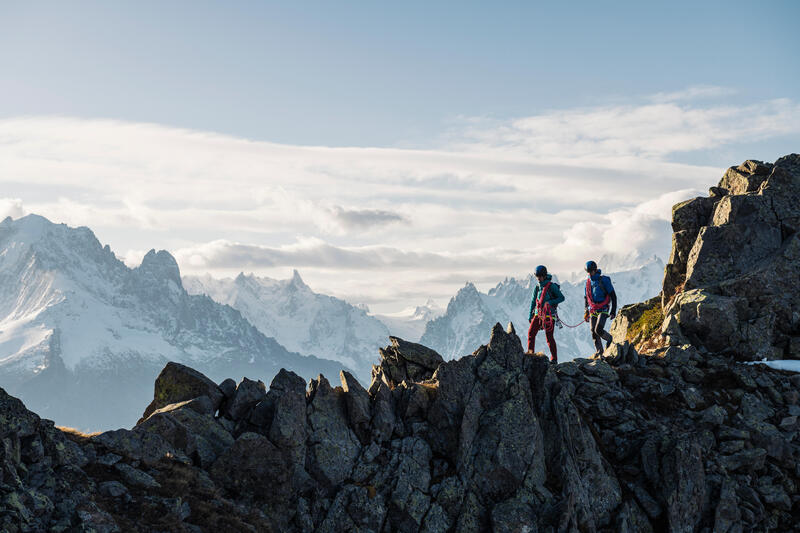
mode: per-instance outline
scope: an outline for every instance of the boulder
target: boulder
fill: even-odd
[[[252,408],[266,397],[266,386],[261,380],[254,381],[244,377],[239,383],[232,397],[224,402],[220,410],[220,415],[234,421],[242,420],[247,416]]]
[[[145,410],[140,421],[145,419],[156,410],[171,404],[182,402],[203,396],[207,396],[211,401],[213,410],[217,411],[224,397],[223,393],[216,384],[200,372],[179,363],[169,362],[156,379],[154,389],[154,399]]]

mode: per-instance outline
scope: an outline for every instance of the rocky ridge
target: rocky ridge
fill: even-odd
[[[282,370],[269,385],[247,379],[217,383],[183,365],[169,363],[155,382],[154,398],[136,427],[93,435],[63,434],[4,392],[0,393],[0,528],[10,531],[214,531],[519,531],[793,531],[800,521],[799,375],[742,362],[755,357],[748,349],[770,346],[769,355],[800,357],[792,342],[792,299],[752,300],[753,315],[738,315],[736,342],[719,347],[697,326],[726,294],[705,261],[724,261],[726,246],[704,218],[687,255],[684,237],[676,236],[662,298],[627,308],[616,332],[617,340],[600,359],[579,359],[552,366],[544,355],[525,355],[513,326],[493,325],[489,342],[468,356],[448,361],[427,347],[392,337],[366,390],[348,372],[340,372],[338,386],[321,376],[307,384],[293,372]],[[731,267],[734,278],[768,270],[778,275],[793,256],[797,235],[792,216],[772,206],[781,229],[781,243],[741,273]],[[755,191],[741,191],[731,184],[715,205],[756,203],[736,196],[773,194],[764,191],[794,179],[786,195],[800,190],[795,154],[774,163]],[[775,287],[790,291],[797,278],[775,278]],[[763,316],[773,316],[770,330],[761,327]],[[718,230],[740,240],[740,230]],[[752,319],[769,341],[754,334]],[[742,289],[744,301],[759,291]],[[675,208],[679,229],[684,206]]]

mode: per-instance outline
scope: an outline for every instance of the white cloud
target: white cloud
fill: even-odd
[[[27,214],[25,209],[24,209],[22,200],[18,198],[0,198],[0,220],[10,217],[15,219],[23,216]]]
[[[446,298],[466,280],[520,275],[539,262],[570,271],[589,255],[630,259],[632,254],[668,253],[670,204],[716,183],[724,169],[682,160],[683,154],[800,133],[800,106],[792,100],[774,100],[739,106],[713,104],[726,89],[695,87],[682,92],[658,95],[640,103],[556,111],[506,121],[469,119],[440,146],[426,150],[282,145],[149,124],[56,117],[0,119],[0,180],[5,194],[21,200],[0,200],[0,210],[17,216],[33,211],[59,222],[89,226],[116,250],[127,250],[125,261],[137,265],[143,249],[158,248],[174,249],[184,271],[221,273],[251,268],[264,275],[282,276],[292,267],[302,267],[309,284],[343,295],[353,293],[373,302],[382,299],[406,306],[424,301],[430,296]]]
[[[668,102],[687,101],[703,99],[714,99],[729,96],[737,93],[731,88],[708,85],[698,85],[678,91],[665,93],[666,92],[657,93],[650,98],[653,102],[662,103]]]

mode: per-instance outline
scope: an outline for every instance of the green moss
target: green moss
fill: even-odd
[[[646,309],[638,319],[628,327],[626,339],[631,342],[639,342],[652,336],[662,325],[664,318],[660,302],[656,302],[654,306]]]

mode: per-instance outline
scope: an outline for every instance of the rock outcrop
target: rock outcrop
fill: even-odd
[[[614,343],[600,359],[579,359],[553,366],[544,355],[526,355],[512,326],[494,325],[488,343],[462,359],[445,361],[433,350],[392,337],[368,389],[344,371],[337,386],[321,375],[307,384],[294,373],[282,370],[268,387],[256,380],[213,382],[183,366],[168,366],[156,383],[153,402],[137,426],[92,436],[61,433],[9,396],[0,393],[1,476],[0,528],[10,531],[372,531],[376,532],[569,531],[792,531],[800,521],[800,423],[800,375],[744,363],[755,346],[785,347],[797,315],[792,299],[760,299],[760,295],[796,290],[796,272],[785,273],[794,245],[796,220],[782,201],[800,186],[772,198],[767,191],[790,183],[797,155],[769,165],[749,164],[730,172],[697,214],[678,206],[676,233],[697,230],[691,247],[674,251],[663,297],[626,310]],[[744,269],[723,259],[736,248],[724,238],[754,238],[710,224],[723,205],[763,201],[735,199],[764,196],[781,225],[780,245]],[[731,298],[727,282],[704,263],[720,260],[735,281],[767,269],[775,275],[759,289],[742,288],[739,297],[755,315],[728,315],[720,299]],[[733,332],[730,344],[716,345],[717,336],[699,330],[698,321],[725,319]],[[753,328],[762,328],[768,342],[756,338]],[[771,316],[768,330],[760,323],[764,316]]]
[[[658,344],[673,345],[689,344],[712,351],[729,353],[741,360],[800,358],[800,285],[798,275],[800,260],[800,155],[792,154],[779,159],[773,165],[752,160],[728,169],[717,187],[711,188],[709,197],[698,197],[673,207],[673,238],[672,251],[665,275],[661,305],[665,317]]]

